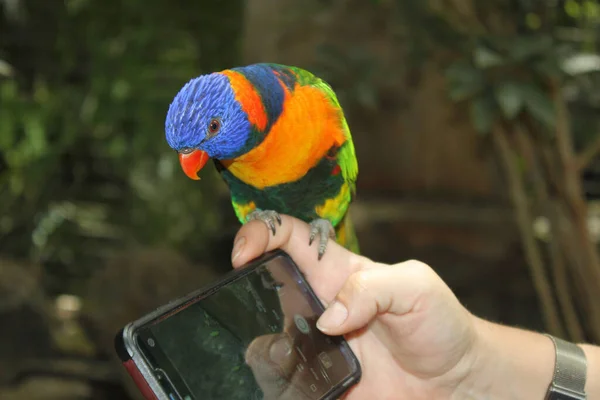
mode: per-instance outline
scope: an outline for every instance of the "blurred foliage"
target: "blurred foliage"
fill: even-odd
[[[214,212],[217,199],[213,192],[220,183],[212,174],[196,186],[180,172],[177,158],[164,141],[164,118],[171,99],[187,80],[204,72],[237,63],[242,10],[241,1],[167,2],[155,0],[72,0],[66,1],[0,0],[0,205],[0,248],[14,258],[42,261],[46,267],[45,282],[49,291],[79,291],[83,280],[108,256],[128,245],[165,245],[184,250],[189,255],[201,254],[210,244],[207,238],[219,227],[220,216]]]
[[[494,122],[500,120],[513,121],[524,114],[530,115],[539,127],[548,131],[555,123],[553,106],[548,96],[548,80],[555,79],[560,82],[571,107],[576,147],[581,148],[593,137],[600,127],[598,117],[600,109],[600,57],[597,51],[597,44],[600,37],[600,3],[596,0],[497,0],[484,2],[472,0],[430,0],[426,1],[372,0],[360,10],[379,17],[382,12],[395,19],[396,24],[382,23],[386,36],[394,38],[399,50],[405,51],[408,57],[405,65],[387,65],[380,61],[372,48],[363,45],[343,46],[326,42],[317,47],[317,63],[312,68],[339,89],[338,96],[343,106],[375,111],[382,105],[378,89],[387,78],[392,78],[401,70],[419,69],[424,63],[437,62],[439,68],[444,70],[448,83],[448,94],[453,101],[464,102],[471,109],[472,123],[479,132],[487,134]],[[324,2],[333,5],[333,1]]]
[[[555,124],[553,104],[548,97],[543,86],[547,78],[560,75],[562,72],[557,62],[556,48],[550,37],[545,35],[519,38],[492,38],[477,44],[473,50],[471,59],[457,61],[447,69],[450,97],[456,101],[470,99],[473,122],[476,129],[482,133],[489,133],[498,115],[508,120],[512,120],[525,110],[546,127],[551,129]]]
[[[586,92],[582,84],[600,71],[600,56],[593,52],[596,40],[589,40],[600,22],[599,7],[595,1],[566,1],[562,5],[546,3],[543,7],[532,7],[532,1],[523,1],[524,5],[516,14],[514,20],[522,22],[516,32],[487,31],[483,34],[470,35],[466,52],[468,56],[453,63],[447,70],[450,97],[456,101],[471,100],[472,119],[477,131],[487,134],[498,117],[511,122],[523,112],[526,112],[549,131],[555,126],[555,111],[551,100],[548,96],[548,82],[554,80],[582,94]],[[588,126],[584,131],[578,130],[578,134],[586,136],[594,135],[596,131]],[[580,41],[565,35],[565,30],[579,32]],[[598,104],[589,104],[594,108]]]

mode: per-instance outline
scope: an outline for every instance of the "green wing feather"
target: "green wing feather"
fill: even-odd
[[[339,112],[342,131],[346,139],[338,154],[338,162],[344,179],[350,187],[353,198],[356,193],[356,181],[358,173],[358,165],[351,133],[341,106],[334,91],[328,83],[309,72],[300,68],[294,67],[287,67],[291,70],[294,71],[298,78],[299,85],[310,85],[320,89]],[[360,255],[360,248],[354,227],[349,214],[346,213],[336,228],[337,242],[355,253]]]

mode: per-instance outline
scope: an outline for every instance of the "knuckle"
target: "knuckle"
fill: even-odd
[[[428,292],[435,289],[438,284],[439,279],[437,275],[433,269],[427,264],[423,262],[416,260],[411,259],[406,262],[407,271],[418,285],[422,292]]]
[[[391,297],[386,295],[386,286],[384,282],[391,271],[379,268],[371,268],[357,271],[350,275],[347,282],[347,287],[349,291],[347,297],[353,297],[353,301],[360,303],[360,308],[363,312],[370,313],[374,315],[379,312],[384,312],[390,307],[391,301]]]
[[[412,273],[423,276],[424,277],[430,277],[433,273],[433,271],[431,267],[427,264],[418,260],[411,259],[405,262],[406,266],[410,269]]]
[[[405,262],[405,263],[413,268],[429,269],[430,268],[429,265],[421,261],[414,259],[410,259]]]
[[[355,272],[350,275],[347,282],[349,289],[353,292],[357,294],[363,293],[363,292],[367,291],[368,283],[368,272],[364,270],[360,270]]]

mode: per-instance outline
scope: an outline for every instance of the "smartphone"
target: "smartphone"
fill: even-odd
[[[325,309],[290,256],[280,249],[265,254],[237,270],[233,270],[216,283],[175,300],[128,324],[117,333],[115,340],[116,351],[127,370],[146,399],[159,400],[261,400],[297,400],[336,399],[360,380],[361,370],[358,360],[343,337],[325,335],[316,328],[316,321]]]

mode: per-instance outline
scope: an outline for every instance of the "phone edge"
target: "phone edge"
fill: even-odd
[[[118,357],[140,392],[146,400],[160,400],[166,397],[157,395],[156,389],[152,383],[148,378],[148,374],[144,374],[142,369],[146,367],[145,365],[141,367],[135,362],[136,352],[132,355],[129,350],[130,346],[128,345],[125,334],[126,330],[129,326],[129,324],[125,327],[120,329],[114,339],[114,346]],[[157,388],[158,389],[162,392],[161,388]]]

